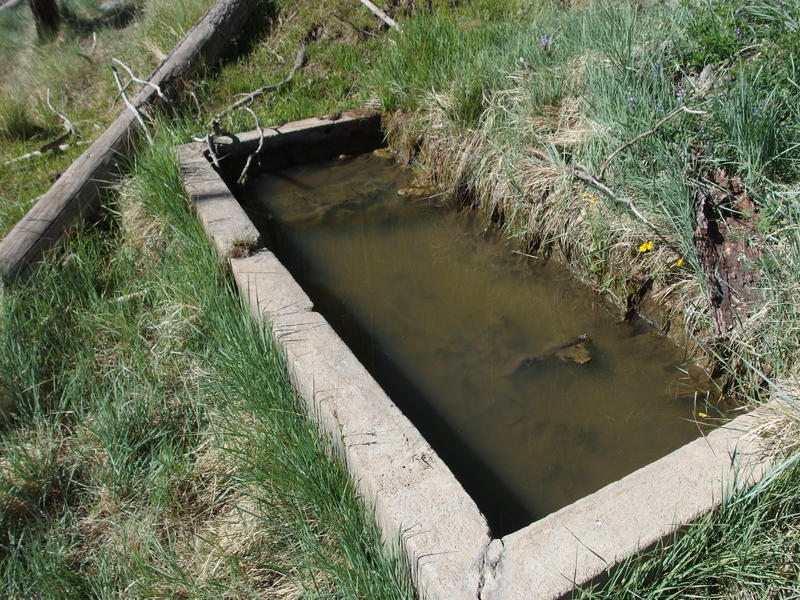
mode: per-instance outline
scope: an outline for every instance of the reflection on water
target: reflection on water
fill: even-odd
[[[683,357],[679,349],[641,324],[615,323],[591,291],[556,265],[514,255],[495,230],[485,231],[478,216],[440,207],[429,200],[397,195],[397,190],[409,185],[409,174],[387,159],[369,155],[297,167],[255,180],[249,191],[249,211],[276,251],[323,313],[403,410],[418,422],[418,426],[477,500],[498,535],[543,516],[672,451],[699,434],[692,422],[693,396],[677,366]]]

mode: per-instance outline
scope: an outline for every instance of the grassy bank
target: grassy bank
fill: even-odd
[[[652,315],[665,327],[685,327],[699,344],[716,354],[742,396],[765,399],[773,381],[794,398],[788,383],[797,378],[800,212],[796,160],[798,81],[794,74],[800,2],[673,3],[669,6],[590,2],[566,9],[561,3],[488,1],[398,3],[403,32],[389,32],[356,2],[277,2],[269,31],[194,81],[204,123],[241,93],[279,80],[288,72],[300,43],[307,43],[307,63],[289,84],[252,104],[264,126],[367,104],[393,112],[392,144],[457,203],[482,209],[533,254],[552,255],[626,308],[641,295],[666,308]],[[298,405],[267,336],[252,325],[194,220],[177,180],[170,146],[206,132],[189,102],[171,125],[157,121],[158,143],[137,153],[130,178],[114,193],[100,227],[83,227],[25,281],[3,293],[0,363],[4,400],[15,406],[1,433],[0,572],[9,595],[20,597],[281,597],[412,598],[408,581],[382,552],[374,526],[359,506],[342,466],[328,457]],[[603,584],[577,595],[590,598],[796,597],[799,472],[790,465],[767,486],[737,498],[651,552],[630,561]],[[120,56],[145,73],[205,6],[144,4],[144,18],[123,31],[97,32],[105,59],[80,59],[91,38],[67,31],[53,46],[24,50],[49,56],[50,71],[2,70],[3,156],[29,151],[61,126],[41,101],[44,88],[93,91],[53,98],[86,131],[112,118],[109,56]],[[756,292],[732,330],[719,332],[695,238],[698,194],[716,194],[715,170],[740,179],[758,219],[725,202],[713,203],[724,233],[758,251],[745,259],[746,270],[758,273]],[[47,184],[48,171],[69,164],[68,153],[2,171],[4,231]],[[233,131],[253,128],[251,115],[238,111],[222,124]],[[12,86],[25,86],[34,102],[13,106]],[[578,165],[607,186],[610,195],[575,174]],[[789,452],[798,435],[787,425],[780,437]],[[601,173],[603,161],[628,142]]]

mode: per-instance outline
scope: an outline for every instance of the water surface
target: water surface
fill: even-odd
[[[383,157],[367,155],[292,168],[259,177],[249,188],[248,210],[272,247],[310,295],[317,308],[327,318],[402,410],[407,413],[473,496],[499,536],[554,511],[672,451],[699,435],[693,417],[693,395],[679,369],[683,352],[641,323],[616,323],[593,292],[555,264],[514,254],[500,234],[479,215],[439,206],[434,200],[397,195],[409,183],[409,173]],[[580,365],[552,350],[585,333],[590,361]]]

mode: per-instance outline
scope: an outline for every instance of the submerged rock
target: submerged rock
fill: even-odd
[[[397,191],[397,195],[403,197],[429,197],[435,195],[435,187],[428,185],[419,185],[417,186],[411,186],[406,188],[402,188]]]
[[[387,148],[379,148],[374,150],[373,150],[372,154],[377,157],[382,158],[389,159],[394,158],[394,152]]]
[[[591,362],[592,358],[590,349],[591,339],[585,332],[564,343],[553,347],[535,356],[521,359],[514,370],[515,374],[533,365],[549,359],[558,359],[565,362],[570,362],[581,365]]]

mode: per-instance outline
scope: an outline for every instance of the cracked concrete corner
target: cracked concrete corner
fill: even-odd
[[[477,600],[485,600],[484,590],[489,592],[493,589],[502,569],[501,565],[505,548],[504,543],[502,539],[491,539],[484,550],[483,558],[477,592],[476,596]]]

